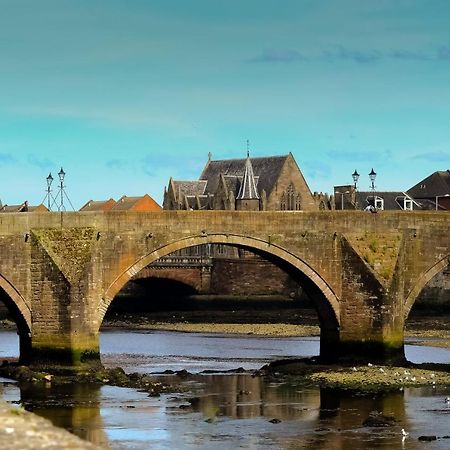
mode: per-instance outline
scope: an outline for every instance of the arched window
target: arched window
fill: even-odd
[[[301,198],[300,194],[298,194],[296,195],[295,206],[295,210],[301,210]]]
[[[285,210],[287,209],[286,200],[286,194],[284,191],[281,197],[280,208],[281,210]]]
[[[295,210],[295,192],[294,188],[292,184],[290,184],[287,189],[287,209],[290,210]]]

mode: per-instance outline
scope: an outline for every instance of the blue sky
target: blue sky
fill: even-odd
[[[55,178],[61,166],[65,169],[67,193],[77,209],[88,200],[149,193],[159,202],[170,175],[177,179],[197,179],[211,151],[214,159],[245,157],[248,138],[253,156],[293,153],[312,191],[331,192],[335,184],[350,183],[355,168],[361,175],[359,189],[368,190],[371,167],[378,173],[376,184],[379,190],[405,190],[433,171],[450,169],[450,0],[230,0],[226,2],[213,0],[0,0],[0,199],[9,205],[27,200],[36,205],[45,196],[46,178],[50,170]]]

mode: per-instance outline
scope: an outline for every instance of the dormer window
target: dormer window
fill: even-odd
[[[378,210],[384,210],[384,199],[380,197],[376,196],[375,199],[375,208]]]
[[[405,210],[412,211],[413,209],[413,201],[409,198],[405,197],[404,200],[403,205],[403,209]]]

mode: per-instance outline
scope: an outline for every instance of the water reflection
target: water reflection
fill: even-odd
[[[18,400],[27,408],[93,443],[118,449],[226,448],[242,446],[246,448],[359,450],[376,449],[415,449],[418,444],[417,437],[421,434],[434,434],[442,437],[447,433],[450,410],[442,400],[449,393],[449,389],[418,388],[388,393],[366,394],[341,390],[308,387],[295,383],[274,383],[248,374],[216,375],[195,375],[182,381],[182,393],[153,398],[131,389],[70,384],[56,387],[39,383],[26,385],[19,390],[16,385],[4,384],[4,395],[10,401]],[[368,427],[363,422],[374,412],[395,418],[395,422],[388,427]],[[426,447],[432,449],[447,449],[449,441],[441,439]],[[400,428],[406,428],[411,434],[407,441],[401,438]],[[172,376],[159,377],[167,382],[172,381]]]
[[[55,386],[49,383],[28,383],[20,386],[20,403],[27,409],[49,420],[56,426],[67,429],[81,438],[101,446],[108,446],[108,440],[104,431],[104,426],[100,412],[100,387],[95,385],[69,383]]]

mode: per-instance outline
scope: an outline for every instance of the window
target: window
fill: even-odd
[[[280,208],[280,209],[284,211],[285,209],[286,211],[286,194],[284,191],[281,197]]]
[[[295,210],[295,192],[294,188],[292,184],[290,184],[287,189],[287,209],[290,210]]]
[[[380,197],[376,196],[375,199],[375,208],[379,210],[384,210],[384,199]]]
[[[410,199],[406,197],[405,196],[404,201],[403,209],[406,210],[412,211],[413,209],[413,201]]]

